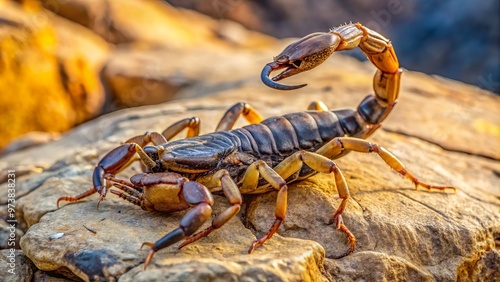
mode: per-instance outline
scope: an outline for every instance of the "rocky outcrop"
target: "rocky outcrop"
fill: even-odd
[[[83,27],[58,17],[47,11],[38,9],[23,10],[16,4],[9,2],[0,2],[0,48],[2,52],[0,59],[0,104],[2,136],[0,148],[19,135],[34,131],[62,132],[99,114],[105,99],[102,85],[99,78],[99,72],[107,55],[108,49],[107,43]]]
[[[330,175],[319,175],[290,186],[286,221],[275,236],[252,254],[246,253],[250,243],[265,232],[273,221],[276,194],[272,192],[247,199],[245,212],[209,236],[180,250],[173,246],[157,253],[146,271],[142,268],[147,251],[139,248],[143,242],[156,240],[177,226],[184,212],[166,214],[146,212],[110,194],[96,210],[96,196],[56,209],[57,197],[77,194],[90,188],[92,170],[100,157],[129,137],[148,131],[159,131],[180,118],[198,116],[202,121],[202,132],[211,132],[226,108],[239,101],[249,101],[264,117],[303,110],[311,100],[322,100],[332,108],[353,107],[370,91],[373,67],[339,55],[332,58],[319,68],[295,78],[295,82],[309,82],[309,87],[293,92],[281,92],[265,88],[258,79],[259,69],[283,46],[276,46],[274,50],[261,53],[237,52],[233,54],[246,67],[242,71],[239,64],[226,64],[218,68],[211,67],[212,54],[197,56],[199,74],[211,73],[206,81],[194,80],[178,92],[179,97],[198,97],[152,106],[120,111],[102,117],[78,127],[57,141],[0,158],[1,170],[19,167],[26,174],[18,176],[16,215],[22,232],[21,248],[40,270],[85,280],[113,280],[134,281],[165,280],[169,281],[188,280],[208,281],[216,278],[221,281],[248,280],[288,281],[379,280],[419,281],[491,280],[498,276],[500,220],[500,192],[498,188],[498,154],[494,145],[498,140],[498,97],[467,85],[410,72],[404,74],[401,97],[396,108],[383,127],[370,139],[393,151],[419,179],[438,184],[449,184],[458,188],[457,193],[417,191],[406,181],[393,172],[376,155],[352,153],[336,162],[346,176],[352,196],[344,214],[344,221],[358,239],[356,252],[339,260],[328,258],[344,251],[347,247],[343,234],[326,224],[340,201]],[[220,213],[228,204],[224,197],[215,196],[214,214]],[[134,166],[119,175],[125,179],[138,172],[140,168]],[[179,53],[179,63],[190,58]],[[0,191],[0,197],[5,205],[6,192]]]
[[[152,61],[142,60],[144,55],[148,56],[190,51],[190,53],[214,52],[227,53],[234,49],[261,50],[276,42],[273,38],[247,30],[235,23],[227,21],[217,21],[193,12],[176,9],[160,1],[119,0],[95,1],[82,0],[74,1],[46,1],[27,0],[23,1],[0,1],[0,46],[2,53],[0,60],[0,110],[2,114],[0,125],[4,130],[0,144],[0,150],[16,137],[34,131],[57,133],[62,132],[104,113],[127,107],[155,104],[168,101],[189,81],[182,80],[183,73],[168,64],[166,69]],[[8,153],[14,148],[23,148],[41,141],[33,136],[23,136],[3,153]],[[141,68],[140,75],[130,73],[129,68]],[[126,62],[120,62],[126,57]]]
[[[44,8],[53,12],[71,21],[81,24],[94,32],[110,43],[118,45],[127,44],[135,44],[143,46],[150,46],[174,48],[196,48],[194,49],[221,47],[245,47],[260,48],[270,43],[273,39],[259,33],[246,30],[234,22],[222,21],[217,21],[204,15],[187,10],[176,9],[161,1],[119,0],[94,1],[82,0],[67,1],[63,0],[40,0]]]

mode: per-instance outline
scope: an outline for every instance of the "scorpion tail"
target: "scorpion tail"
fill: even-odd
[[[373,133],[378,126],[388,115],[392,110],[399,95],[400,79],[402,71],[390,40],[378,33],[365,27],[358,23],[354,24],[351,23],[337,27],[327,32],[314,33],[306,36],[291,44],[275,57],[273,62],[266,64],[261,73],[261,80],[269,87],[281,90],[288,90],[295,89],[305,86],[305,84],[295,86],[279,85],[277,81],[312,69],[323,63],[333,52],[360,48],[367,57],[378,69],[375,75],[373,86],[375,95],[371,95],[365,98],[358,107],[357,113],[364,128],[368,128],[357,137],[366,137]],[[271,71],[280,69],[286,69],[273,78],[269,78]]]
[[[375,95],[368,95],[359,105],[357,109],[357,113],[362,119],[364,123],[373,129],[365,133],[364,137],[371,135],[385,119],[393,109],[397,102],[396,100],[399,93],[400,80],[402,72],[402,69],[398,69],[396,73],[386,73],[379,69],[375,74],[373,86]]]

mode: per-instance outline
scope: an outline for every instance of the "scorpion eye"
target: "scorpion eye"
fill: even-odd
[[[300,66],[302,62],[302,60],[296,60],[291,63],[294,67],[299,68],[300,68]]]

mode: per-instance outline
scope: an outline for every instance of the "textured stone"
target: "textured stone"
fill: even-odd
[[[0,251],[0,277],[2,277],[2,281],[8,282],[27,281],[31,281],[33,274],[36,269],[34,265],[24,254],[21,250],[16,250],[12,253],[10,249],[4,249]]]
[[[12,248],[19,249],[19,242],[20,238],[25,234],[17,225],[11,226],[12,222],[8,223],[4,218],[8,218],[6,216],[2,216],[0,220],[0,249],[8,249]],[[2,210],[7,210],[7,205],[1,206]]]
[[[2,53],[0,60],[0,104],[2,136],[0,148],[19,135],[32,131],[62,132],[97,115],[104,104],[104,92],[99,77],[99,72],[108,49],[107,43],[81,26],[54,16],[51,12],[38,8],[22,10],[17,4],[10,2],[0,3],[0,46]]]
[[[174,8],[162,1],[113,0],[99,1],[79,0],[73,1],[51,0],[49,1],[40,1],[43,7],[68,20],[81,24],[110,43],[116,44],[116,48],[109,58],[102,72],[103,80],[109,91],[110,98],[105,105],[103,112],[108,112],[128,107],[156,104],[171,100],[180,89],[192,83],[193,79],[206,81],[208,77],[193,77],[197,72],[196,58],[191,55],[197,53],[214,53],[204,71],[210,70],[215,65],[225,65],[236,63],[237,59],[228,60],[219,56],[235,49],[251,51],[262,50],[277,42],[268,36],[248,30],[236,23],[228,21],[218,21],[194,12]],[[178,62],[181,57],[186,64]]]
[[[109,42],[116,44],[127,44],[150,45],[174,48],[198,47],[202,45],[206,47],[211,46],[223,47],[224,46],[261,48],[274,41],[272,38],[256,32],[250,32],[234,23],[222,21],[216,21],[206,16],[186,10],[179,10],[162,1],[116,0],[99,1],[79,0],[68,1],[62,0],[42,0],[44,7],[63,17],[89,28]]]
[[[275,43],[275,38],[247,30],[239,24],[226,21],[216,21],[208,17],[190,11],[178,10],[161,1],[114,0],[102,1],[77,0],[73,1],[58,0],[42,1],[0,1],[0,46],[4,55],[0,59],[0,84],[6,95],[0,95],[0,108],[4,118],[0,123],[5,132],[0,143],[0,149],[20,135],[33,131],[63,132],[100,114],[126,107],[156,104],[170,100],[187,81],[177,79],[177,73],[158,73],[164,69],[148,60],[133,54],[140,53],[152,54],[158,57],[172,56],[186,49],[191,49],[191,54],[213,49],[226,53],[234,48],[261,50]],[[24,149],[29,145],[43,140],[23,137],[21,141],[15,143],[5,152]],[[126,55],[109,57],[109,50],[114,47],[103,40],[116,44],[116,53]],[[107,77],[101,80],[101,74],[109,59],[113,64],[105,68]],[[130,72],[127,68],[141,69],[140,75]],[[10,99],[13,92],[21,98]],[[116,62],[125,59],[125,63]]]
[[[49,273],[39,270],[34,273],[33,281],[36,282],[62,282],[75,281],[75,279],[68,279],[61,276],[54,276],[54,274],[53,273]]]
[[[43,132],[33,131],[11,141],[7,147],[0,151],[0,154],[8,154],[12,152],[23,150],[27,148],[35,146],[52,141],[56,140],[60,137],[60,133],[50,132]]]
[[[203,49],[203,55],[193,57],[193,49],[180,49],[173,52],[167,49],[149,50],[140,50],[128,49],[120,50],[112,54],[103,72],[103,76],[110,88],[111,93],[117,98],[116,104],[110,105],[111,109],[119,109],[124,107],[156,104],[174,99],[183,99],[203,96],[238,87],[255,77],[250,77],[249,72],[258,73],[260,65],[274,54],[268,50],[264,51],[240,50],[228,57],[228,52],[216,49]],[[261,56],[264,52],[268,56]]]

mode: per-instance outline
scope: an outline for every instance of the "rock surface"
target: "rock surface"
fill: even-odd
[[[48,11],[40,9],[24,10],[13,2],[0,2],[0,46],[2,53],[0,60],[0,104],[2,136],[0,143],[0,149],[14,138],[31,131],[61,132],[98,115],[104,103],[105,97],[99,74],[108,52],[108,44],[94,34],[80,26],[58,17]]]
[[[274,218],[275,193],[260,195],[248,202],[246,214],[232,220],[224,227],[205,238],[180,250],[173,246],[157,253],[148,269],[142,271],[147,250],[138,250],[142,242],[156,240],[176,227],[184,212],[168,214],[146,212],[111,195],[96,209],[96,195],[80,203],[68,204],[56,210],[56,199],[61,196],[78,194],[90,187],[92,168],[105,153],[127,138],[151,130],[159,131],[176,120],[191,116],[201,117],[203,133],[210,132],[226,108],[238,101],[248,101],[265,116],[303,110],[311,100],[322,100],[333,108],[354,107],[370,89],[373,67],[342,56],[335,56],[318,69],[294,78],[295,82],[309,81],[309,86],[301,91],[282,93],[262,86],[257,75],[260,68],[272,56],[242,52],[238,57],[247,59],[246,71],[227,76],[232,70],[229,66],[211,69],[213,77],[219,75],[220,82],[194,82],[180,91],[180,95],[206,96],[213,91],[219,94],[199,98],[182,100],[159,105],[126,110],[110,114],[78,127],[57,141],[3,157],[0,161],[1,169],[21,167],[27,174],[18,176],[17,199],[17,217],[26,234],[21,238],[21,248],[39,269],[85,280],[111,280],[134,281],[195,279],[207,282],[215,277],[222,281],[249,280],[289,281],[322,280],[326,281],[383,280],[418,281],[491,280],[498,276],[498,241],[500,237],[500,192],[498,188],[498,131],[473,126],[478,120],[489,129],[498,124],[498,97],[466,85],[409,72],[404,74],[400,103],[384,125],[371,139],[392,151],[421,179],[431,183],[452,185],[458,187],[458,193],[415,191],[412,185],[392,172],[377,156],[352,153],[336,162],[346,175],[352,196],[344,214],[344,221],[358,239],[356,252],[340,260],[325,258],[338,254],[347,248],[344,236],[326,223],[339,202],[331,176],[319,175],[290,187],[287,218],[277,235],[249,256],[246,252],[250,243],[268,229]],[[229,205],[223,197],[216,196],[215,215]],[[125,178],[139,171],[137,167],[132,167],[120,175]],[[458,119],[442,108],[450,108],[462,113]],[[202,60],[211,60],[199,55],[201,73],[208,66]],[[7,196],[2,189],[0,198],[4,204]],[[57,233],[65,233],[60,239],[50,239]],[[441,132],[447,138],[430,138]],[[463,130],[453,130],[446,127],[455,127]],[[240,120],[236,126],[246,124]],[[212,87],[207,95],[207,85]]]
[[[25,281],[33,281],[31,280],[36,269],[35,265],[24,254],[21,250],[12,251],[8,249],[0,250],[0,277],[2,277],[2,281],[8,282]]]
[[[226,53],[234,49],[261,50],[276,42],[274,38],[244,29],[239,24],[226,21],[218,21],[194,12],[176,9],[161,1],[117,0],[98,1],[82,0],[69,1],[61,0],[39,1],[35,0],[13,1],[0,0],[0,46],[2,53],[0,60],[0,110],[2,114],[0,125],[4,130],[0,144],[0,150],[16,137],[33,131],[62,132],[104,113],[127,107],[155,104],[170,100],[186,83],[177,79],[179,72],[164,73],[162,68],[141,57],[143,53],[160,57],[191,49],[190,54],[216,51]],[[37,142],[26,142],[27,137],[23,137],[4,152],[9,152],[13,148],[22,149]],[[138,67],[144,71],[138,76],[132,76],[127,69]],[[124,58],[123,53],[128,57],[125,64],[116,62]],[[132,58],[136,59],[135,64],[131,66]]]
[[[177,9],[161,1],[121,0],[107,0],[98,2],[86,0],[75,0],[71,1],[59,0],[41,0],[41,4],[47,9],[71,21],[81,24],[94,32],[110,43],[118,45],[133,44],[175,48],[207,48],[232,46],[260,48],[274,40],[270,37],[254,32],[249,31],[232,22],[218,21],[198,13],[187,10]],[[230,28],[231,32],[225,33]],[[234,32],[236,28],[240,32]]]

